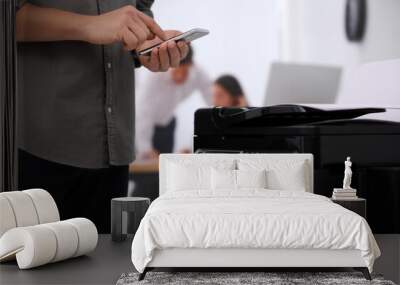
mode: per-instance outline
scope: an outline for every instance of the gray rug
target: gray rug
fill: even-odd
[[[199,284],[227,285],[244,284],[290,285],[295,284],[313,284],[344,285],[348,284],[355,285],[361,284],[392,285],[396,285],[392,281],[384,280],[382,276],[378,275],[372,275],[373,281],[366,280],[361,273],[357,272],[267,272],[179,272],[148,272],[144,280],[138,282],[138,273],[123,274],[117,282],[117,285],[141,285],[154,284],[161,285],[165,284],[174,285]]]

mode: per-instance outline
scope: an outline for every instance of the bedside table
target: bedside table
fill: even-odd
[[[150,204],[150,199],[143,197],[122,197],[120,198],[113,198],[111,201],[111,233],[112,241],[124,241],[128,234],[135,234],[142,218],[143,218]],[[124,220],[124,212],[126,212],[126,217]]]
[[[337,199],[333,199],[331,198],[332,201],[337,204],[341,205],[341,206],[354,212],[366,219],[366,199],[362,198],[353,199],[351,200]]]

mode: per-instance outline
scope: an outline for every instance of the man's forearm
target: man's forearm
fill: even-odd
[[[16,18],[16,23],[17,41],[51,41],[74,40],[85,41],[87,37],[85,33],[85,27],[92,16],[78,14],[51,8],[44,8],[29,4],[25,4],[18,10]]]

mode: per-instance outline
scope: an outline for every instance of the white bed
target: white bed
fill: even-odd
[[[367,222],[360,216],[332,202],[328,198],[313,194],[313,159],[311,154],[197,154],[187,155],[165,154],[160,156],[160,197],[153,202],[141,223],[132,244],[132,261],[137,270],[142,273],[141,279],[149,269],[157,267],[305,267],[354,267],[362,270],[366,278],[370,278],[374,260],[381,254]],[[239,174],[257,175],[259,167],[266,168],[266,184],[264,188],[239,188],[239,179]],[[214,181],[210,189],[207,180],[218,180],[219,174],[208,175],[208,168],[235,173],[235,189],[217,187]],[[192,167],[199,169],[192,178],[187,170]],[[185,188],[188,183],[192,183],[194,187]],[[249,184],[257,178],[251,177]]]

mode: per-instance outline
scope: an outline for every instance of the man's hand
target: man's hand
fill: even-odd
[[[188,44],[182,41],[176,43],[175,41],[172,41],[164,43],[159,47],[153,49],[150,56],[139,56],[139,59],[142,65],[154,72],[163,71],[167,71],[171,67],[175,67],[179,66],[181,60],[187,56],[189,49]],[[138,48],[139,51],[159,43],[163,41],[161,38],[157,37],[152,40],[147,40],[143,45]],[[170,30],[165,32],[167,38],[171,38],[182,33]]]
[[[130,5],[96,16],[92,16],[85,27],[88,42],[95,44],[109,44],[117,42],[122,42],[126,50],[135,50],[137,47],[142,46],[145,41],[153,39],[156,37],[166,40],[166,36],[164,32],[156,22],[150,17],[141,12],[131,5]]]

